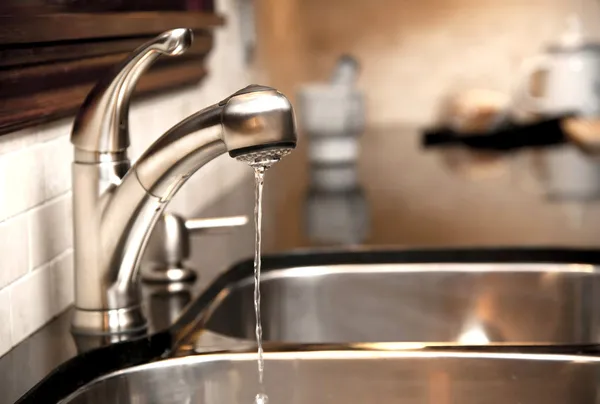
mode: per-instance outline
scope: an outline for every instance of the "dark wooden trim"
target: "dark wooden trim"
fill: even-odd
[[[137,96],[154,94],[198,82],[207,73],[204,66],[206,57],[213,45],[213,29],[224,22],[224,17],[205,11],[147,11],[47,13],[37,14],[31,11],[10,15],[0,12],[0,135],[29,126],[68,116],[75,113],[95,83],[139,46],[151,38],[167,30],[180,27],[193,29],[195,37],[192,47],[181,57],[161,57],[139,82]],[[85,1],[79,7],[102,4]]]
[[[27,95],[34,95],[39,92],[48,91],[52,89],[78,85],[90,81],[90,78],[101,77],[113,66],[117,65],[128,56],[130,52],[126,52],[54,63],[47,63],[12,69],[0,70],[0,103],[12,97]],[[213,39],[209,36],[203,36],[194,42],[193,46],[182,56],[175,58],[163,57],[157,62],[156,66],[179,64],[192,59],[197,60],[198,64],[202,63],[205,55],[209,52]]]
[[[137,38],[130,38],[102,41],[94,43],[84,42],[60,42],[57,44],[50,44],[33,46],[30,44],[25,44],[20,47],[6,47],[0,50],[0,67],[2,68],[23,65],[35,64],[68,60],[99,56],[110,54],[125,52],[129,52],[137,47],[152,36]]]
[[[0,3],[0,14],[9,14],[13,15],[20,14],[43,14],[65,12],[69,13],[76,12],[123,12],[146,11],[205,11],[210,12],[214,11],[214,0],[2,0]]]
[[[75,113],[95,83],[91,82],[82,85],[39,93],[32,97],[27,96],[14,98],[0,104],[0,134],[4,134],[30,126],[69,116]],[[140,79],[134,97],[147,96],[166,90],[172,90],[196,83],[206,75],[205,67],[195,59],[186,63],[173,66],[169,66],[149,72]]]
[[[174,28],[190,28],[194,30],[211,29],[224,23],[224,17],[204,12],[134,12],[132,13],[100,13],[96,14],[82,13],[57,14],[22,16],[0,16],[0,43],[4,46],[11,44],[28,43],[39,43],[72,40],[82,40],[98,38],[114,38],[156,34]]]
[[[119,39],[90,42],[64,42],[45,44],[40,44],[33,46],[30,44],[24,44],[20,46],[4,47],[4,49],[0,49],[0,68],[55,62],[60,62],[70,60],[80,60],[86,58],[101,56],[119,53],[128,53],[153,37],[153,35],[140,37]],[[205,54],[212,48],[212,36],[207,32],[199,31],[194,33],[195,38],[192,46],[186,53],[187,55],[192,54]]]

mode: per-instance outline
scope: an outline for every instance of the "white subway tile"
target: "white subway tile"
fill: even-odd
[[[62,136],[47,142],[42,145],[42,149],[45,177],[45,198],[50,199],[66,192],[71,188],[71,168],[73,157],[73,147],[68,136]]]
[[[42,148],[38,146],[33,146],[25,149],[0,156],[0,196],[0,221],[25,211],[43,202],[45,198],[44,169],[42,155]]]
[[[62,254],[50,263],[52,273],[52,277],[54,298],[54,305],[53,310],[54,314],[59,314],[74,302],[74,278],[73,255],[72,249],[70,250]]]
[[[11,133],[0,137],[0,154],[4,154],[20,150],[24,148],[32,145],[36,142],[38,137],[37,132],[35,128],[26,128],[26,129]]]
[[[53,300],[51,266],[47,265],[37,270],[26,275],[11,285],[7,288],[10,292],[10,299],[12,338],[15,343],[24,339],[38,329],[53,317],[55,304]]]
[[[134,107],[130,110],[130,117],[129,121],[130,137],[131,144],[128,153],[129,156],[132,161],[136,161],[146,148],[158,138],[159,132],[154,126],[155,117],[152,103],[143,102],[145,103],[136,103]]]
[[[13,344],[12,334],[11,319],[11,308],[9,288],[1,289],[0,291],[0,357],[10,350]]]
[[[155,102],[150,107],[156,117],[160,117],[160,119],[154,119],[152,131],[156,134],[156,138],[165,132],[184,118],[184,106],[185,100],[182,99],[181,91],[175,93],[171,93],[165,96],[157,98]],[[203,105],[197,109],[205,108],[204,107],[209,105]]]
[[[31,267],[35,268],[46,263],[63,252],[72,247],[73,238],[72,221],[71,194],[68,193],[63,196],[56,199],[43,206],[34,209],[28,212],[28,222],[31,258],[30,259]]]
[[[0,257],[2,257],[0,264],[0,289],[27,273],[29,269],[29,248],[26,215],[19,215],[0,224]]]

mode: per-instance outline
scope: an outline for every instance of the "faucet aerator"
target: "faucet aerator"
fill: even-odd
[[[270,147],[264,150],[249,151],[241,154],[237,154],[235,157],[238,161],[246,163],[252,167],[270,167],[274,164],[279,161],[285,156],[291,153],[294,147],[286,146],[277,146],[275,147]],[[231,156],[233,153],[229,152]]]

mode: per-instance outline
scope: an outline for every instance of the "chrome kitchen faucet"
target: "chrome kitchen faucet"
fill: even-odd
[[[296,132],[293,109],[287,98],[273,88],[256,85],[248,86],[220,102],[195,113],[174,126],[151,145],[132,167],[127,156],[129,143],[128,122],[129,101],[136,83],[144,71],[161,55],[175,56],[184,53],[193,40],[192,31],[188,29],[175,29],[164,33],[140,47],[94,87],[83,104],[75,119],[71,139],[74,146],[73,188],[75,278],[75,310],[72,323],[74,333],[107,335],[143,332],[146,322],[141,306],[139,271],[141,257],[153,227],[167,204],[189,177],[206,163],[227,151],[231,157],[250,157],[277,159],[283,150],[295,148]]]

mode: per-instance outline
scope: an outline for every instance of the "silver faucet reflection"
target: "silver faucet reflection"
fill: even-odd
[[[192,31],[187,29],[176,29],[164,33],[140,47],[91,91],[75,119],[71,140],[74,146],[73,187],[75,278],[75,310],[73,318],[73,332],[80,334],[109,335],[143,332],[147,324],[140,305],[139,274],[140,259],[153,227],[166,205],[189,177],[202,166],[225,152],[231,156],[245,161],[255,159],[276,160],[296,146],[296,134],[293,110],[287,98],[272,88],[254,85],[244,88],[222,101],[199,111],[177,124],[151,145],[132,167],[127,156],[129,143],[128,126],[129,101],[135,85],[142,74],[160,55],[176,56],[183,53],[192,43]]]

